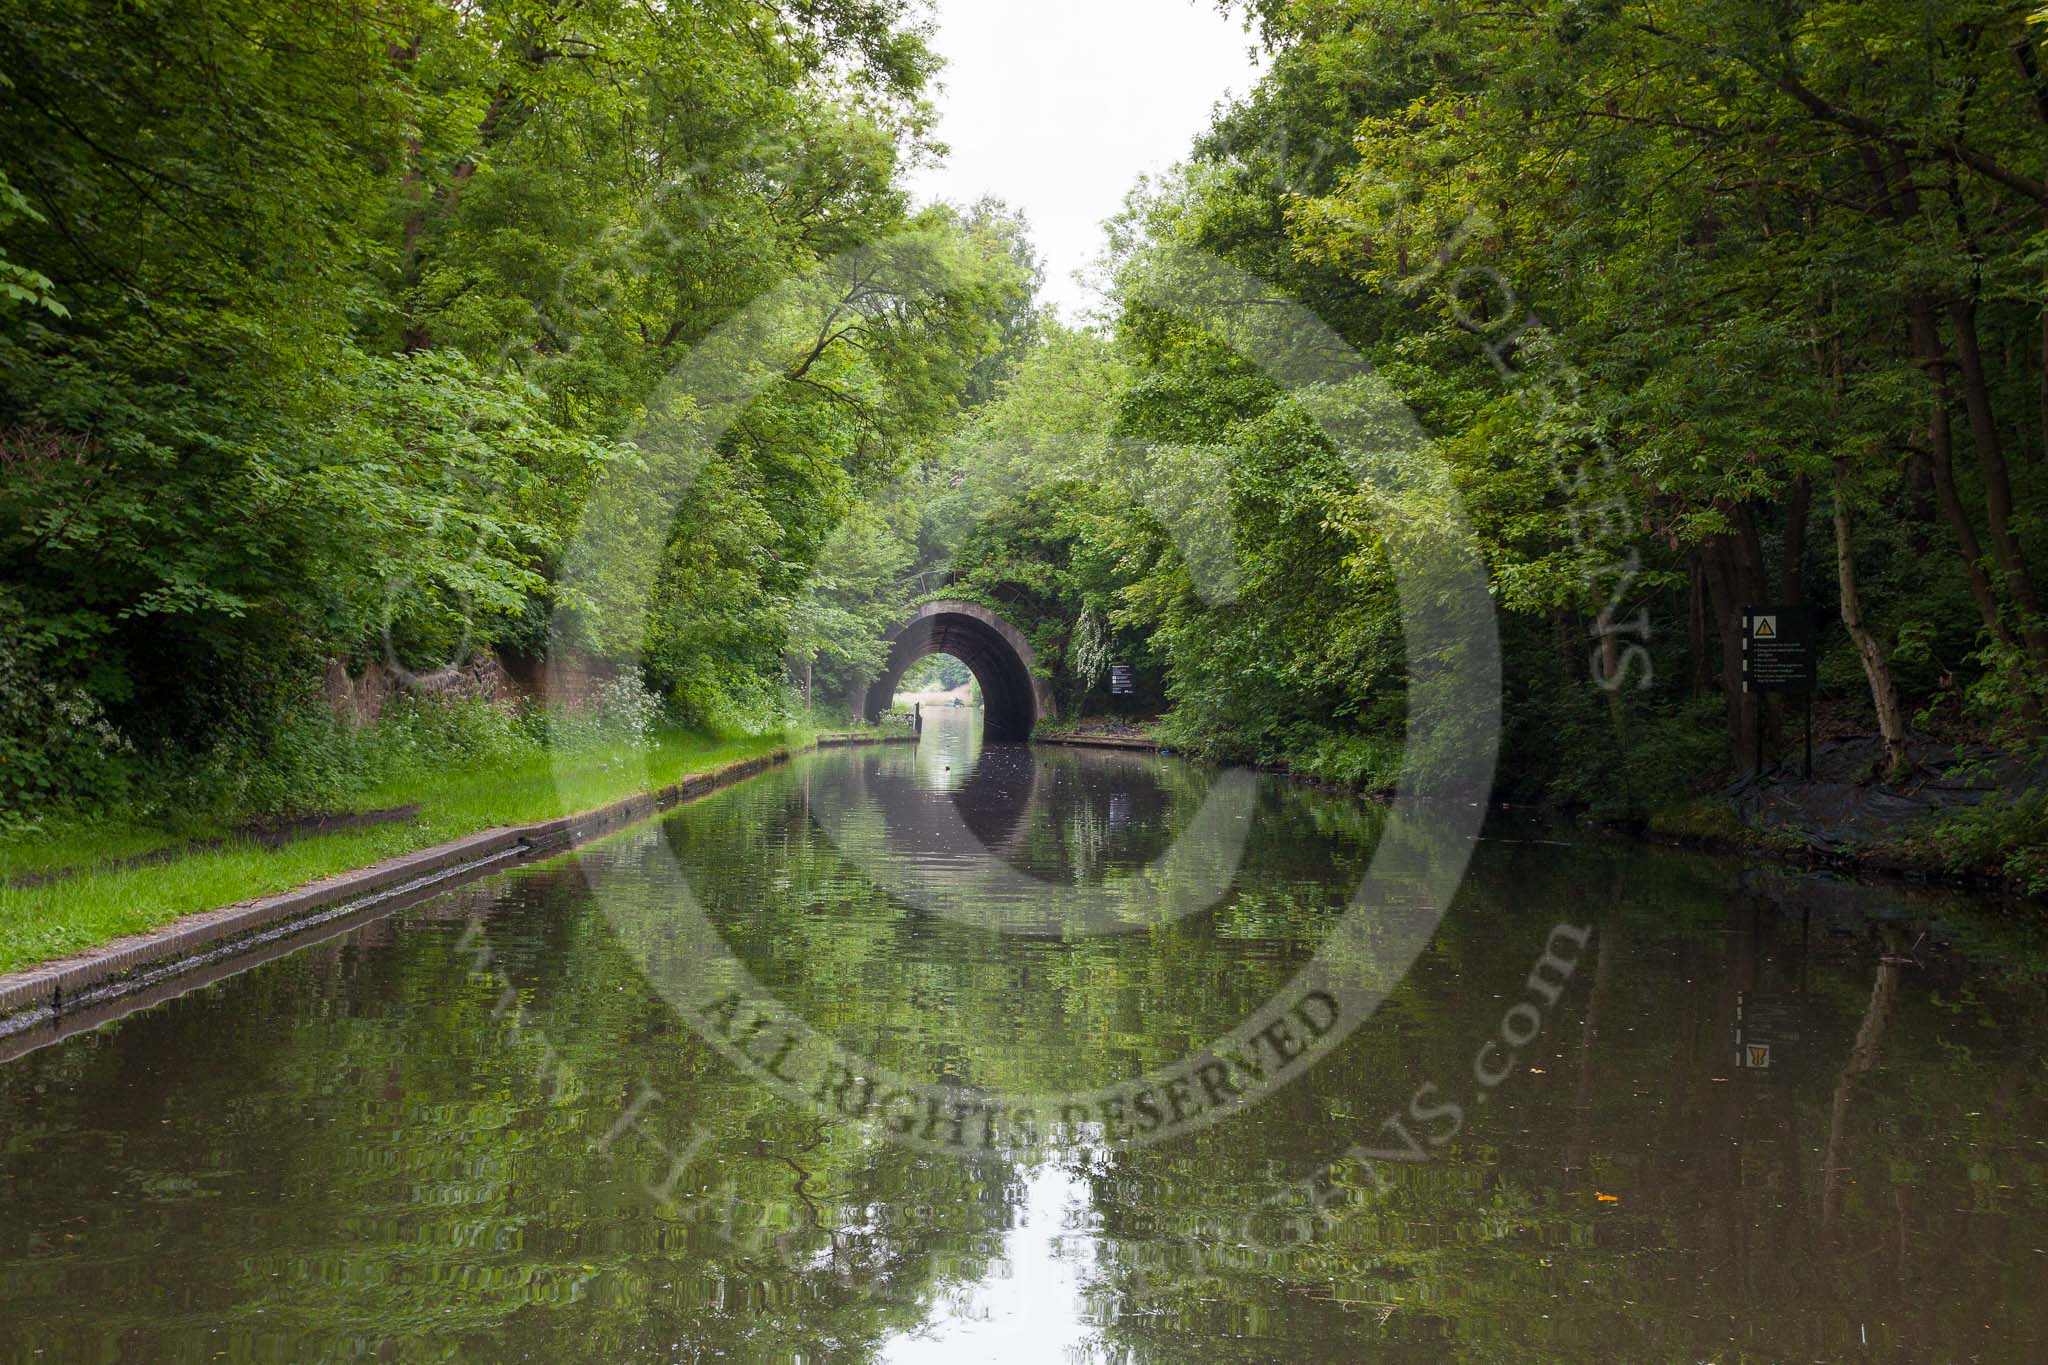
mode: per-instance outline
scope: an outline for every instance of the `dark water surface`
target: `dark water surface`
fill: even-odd
[[[1110,1086],[1195,1052],[1261,1007],[1341,919],[1387,818],[1378,807],[1266,778],[1223,834],[1199,814],[1219,775],[1168,758],[1068,749],[980,748],[963,717],[939,714],[921,745],[815,755],[555,864],[483,880],[207,989],[0,1065],[0,1359],[934,1359],[2035,1360],[2048,1358],[2048,1010],[2042,937],[1987,903],[1500,827],[1481,843],[1450,911],[1365,1025],[1259,1104],[1151,1146],[1112,1146],[1099,1123],[940,1154],[776,1093],[704,1041],[657,989],[692,940],[674,936],[673,869],[753,980],[822,1035],[918,1083],[1015,1094]],[[1220,865],[1224,890],[1178,920],[1159,908]],[[1078,933],[1087,905],[1136,906],[1124,933]],[[1228,858],[1174,862],[1175,847],[1227,842]],[[1548,947],[1569,967],[1529,981]]]

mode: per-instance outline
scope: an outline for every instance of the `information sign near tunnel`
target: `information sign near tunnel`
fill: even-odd
[[[942,600],[923,604],[889,635],[890,651],[884,670],[871,686],[856,692],[850,701],[860,714],[872,720],[888,710],[903,672],[920,659],[938,653],[952,655],[968,667],[979,684],[983,699],[985,740],[1010,743],[1027,739],[1038,721],[1056,714],[1050,690],[1041,676],[1030,643],[1018,629],[993,610],[974,602]]]
[[[1815,690],[1817,655],[1811,614],[1804,605],[1792,604],[1778,606],[1748,607],[1743,614],[1743,679],[1745,691],[1754,692],[1806,693]]]

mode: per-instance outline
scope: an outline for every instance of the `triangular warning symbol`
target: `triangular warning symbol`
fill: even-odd
[[[1759,618],[1755,631],[1756,638],[1775,638],[1774,622],[1771,617]]]

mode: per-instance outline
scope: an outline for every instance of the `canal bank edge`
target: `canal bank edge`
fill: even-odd
[[[1030,742],[1035,745],[1112,749],[1151,753],[1166,753],[1171,751],[1167,747],[1152,740],[1103,736],[1061,735],[1042,737],[1034,736]]]
[[[1945,886],[1976,893],[2040,900],[2043,895],[1995,869],[1958,867],[1933,846],[1922,829],[1917,836],[1863,843],[1828,842],[1807,822],[1789,820],[1772,827],[1746,824],[1726,795],[1691,799],[1656,811],[1643,821],[1587,821],[1584,827],[1602,836],[1862,877]],[[1078,747],[1164,754],[1179,752],[1157,740],[1117,736],[1063,733],[1031,738],[1034,745]],[[1324,790],[1370,799],[1388,795],[1386,788],[1363,787],[1299,772],[1280,762],[1243,765]],[[1796,793],[1803,784],[1782,778],[1783,790]],[[1547,806],[1554,815],[1570,816],[1572,812]]]
[[[230,952],[243,940],[250,949],[328,920],[357,914],[430,886],[437,889],[524,862],[557,856],[590,841],[756,775],[814,748],[909,742],[912,736],[833,734],[698,773],[650,793],[639,793],[589,811],[534,823],[490,829],[261,898],[187,915],[149,932],[130,936],[0,977],[0,1036],[64,1017],[67,1013],[155,986]]]

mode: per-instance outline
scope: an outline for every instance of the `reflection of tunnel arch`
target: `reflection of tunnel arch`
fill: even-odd
[[[1026,740],[1037,720],[1055,714],[1050,689],[1037,677],[1033,650],[1023,634],[992,610],[972,602],[941,600],[924,604],[890,634],[891,650],[882,675],[853,702],[862,715],[875,718],[890,707],[900,676],[914,661],[938,652],[958,657],[973,673],[983,693],[985,739],[998,742]]]
[[[1040,750],[1008,745],[983,749],[956,785],[936,785],[916,772],[916,761],[900,751],[868,750],[848,762],[844,778],[845,800],[879,812],[887,845],[893,851],[925,862],[935,855],[963,862],[988,853],[1008,860],[1024,839],[1035,804]],[[937,802],[951,805],[952,813],[934,812]]]

